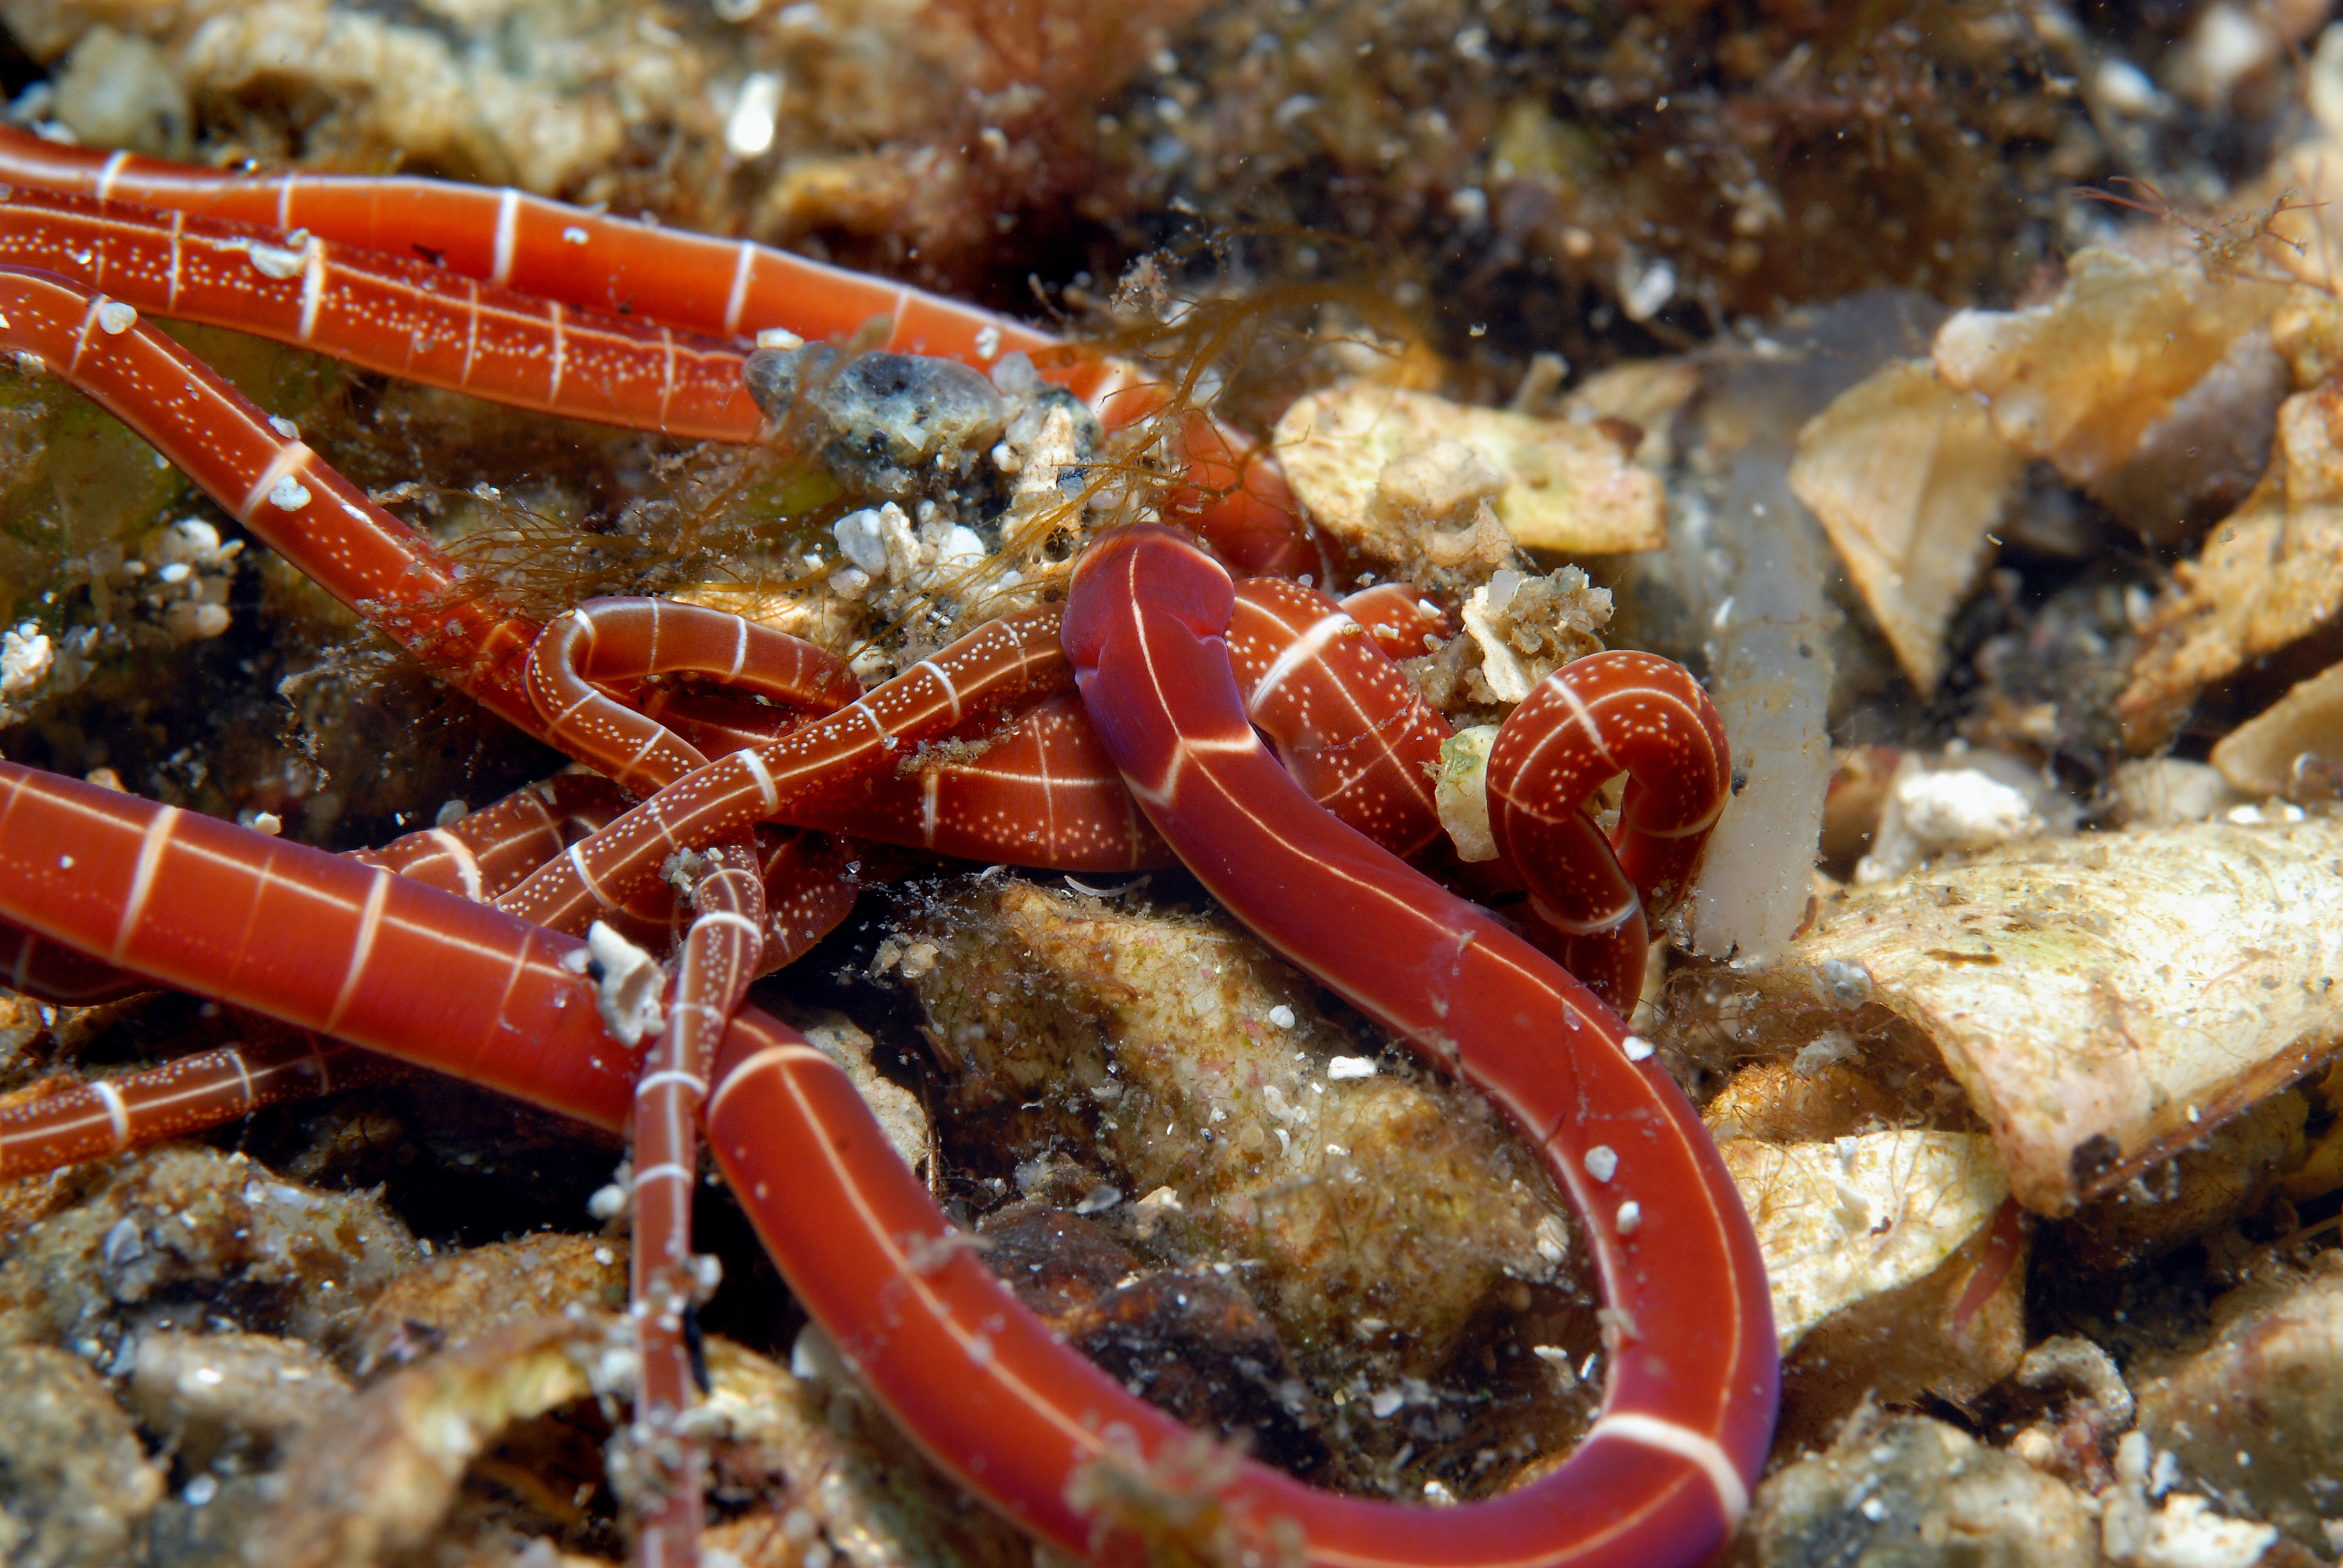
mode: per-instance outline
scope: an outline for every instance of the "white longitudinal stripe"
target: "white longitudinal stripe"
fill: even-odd
[[[326,246],[323,241],[312,237],[305,247],[300,316],[297,341],[306,344],[312,340],[328,278]]]
[[[277,179],[277,217],[275,226],[281,231],[289,231],[292,227],[292,204],[297,176],[287,172]]]
[[[281,480],[293,474],[305,463],[312,459],[315,454],[300,440],[288,440],[279,446],[268,463],[247,489],[238,509],[238,518],[249,519],[270,496]]]
[[[921,841],[923,847],[933,849],[939,817],[940,774],[930,769],[921,775],[921,808],[920,821]]]
[[[671,1069],[644,1074],[637,1082],[635,1092],[638,1099],[658,1089],[670,1085],[680,1085],[695,1095],[704,1098],[709,1088],[705,1079],[683,1070]]]
[[[729,336],[739,332],[750,283],[757,247],[748,241],[739,241],[736,247],[736,263],[722,328]]]
[[[1292,642],[1272,662],[1253,689],[1247,703],[1248,712],[1255,714],[1293,672],[1317,658],[1333,638],[1342,634],[1342,628],[1355,624],[1346,613],[1332,612],[1321,617]]]
[[[116,151],[106,160],[95,180],[95,195],[99,201],[110,200],[113,186],[131,156],[127,151]]]
[[[735,631],[735,645],[728,672],[728,678],[737,678],[744,668],[749,647],[749,621],[744,618],[735,617],[734,620]]]
[[[121,1094],[111,1083],[102,1080],[92,1081],[89,1086],[93,1093],[105,1108],[111,1130],[112,1150],[119,1153],[128,1147],[131,1129],[127,1110]]]
[[[759,751],[751,748],[735,754],[745,770],[749,773],[757,789],[765,813],[777,809],[779,803],[779,792],[777,785]]]
[[[154,890],[156,878],[165,849],[172,838],[180,814],[179,809],[166,805],[160,808],[145,828],[129,891],[125,900],[116,936],[107,957],[117,968],[123,965]]]
[[[637,1172],[633,1179],[633,1185],[638,1189],[652,1182],[665,1181],[678,1181],[689,1183],[692,1178],[692,1172],[682,1164],[674,1162],[662,1162],[646,1168]]]
[[[499,191],[490,281],[500,286],[506,285],[508,280],[515,254],[520,193],[509,186]]]
[[[184,231],[186,216],[184,212],[173,211],[171,222],[166,315],[169,314],[178,302],[183,284],[184,246]]]
[[[616,901],[607,896],[600,883],[595,879],[580,851],[586,839],[567,847],[564,854],[587,891],[605,910],[616,907]]]
[[[1570,709],[1575,722],[1607,765],[1615,772],[1624,769],[1609,749],[1590,709],[1575,689],[1572,682],[1559,678],[1559,674],[1549,678],[1549,683]]]
[[[951,723],[957,725],[962,718],[962,704],[960,695],[956,685],[946,671],[930,659],[922,659],[912,668],[926,669],[943,689],[950,701]]]
[[[648,729],[644,738],[621,769],[614,781],[623,785],[628,783],[646,757],[659,747],[667,739],[669,733],[662,726]]]
[[[904,1249],[904,1241],[875,1213],[853,1169],[840,1157],[838,1142],[816,1106],[808,1100],[794,1073],[785,1070],[792,1061],[842,1076],[842,1069],[809,1045],[767,1046],[733,1069],[716,1091],[704,1119],[713,1124],[729,1089],[763,1070],[776,1070],[803,1124],[816,1131],[819,1156],[849,1201],[846,1221],[858,1225],[869,1242],[888,1262],[895,1283],[960,1345],[967,1367],[954,1372],[990,1379],[1007,1395],[1042,1416],[1070,1447],[1090,1458],[1105,1452],[1101,1432],[1073,1418],[1020,1375],[1006,1358],[991,1354],[991,1335],[964,1325]],[[1023,1312],[1003,1292],[999,1307],[989,1311]],[[958,1456],[945,1456],[948,1467],[961,1470]],[[850,1325],[825,1325],[834,1335]],[[932,1246],[936,1238],[921,1237],[920,1241]]]
[[[359,926],[348,957],[344,978],[330,1012],[321,1027],[327,1033],[337,1029],[368,966],[380,928],[382,913],[394,879],[393,874],[377,868],[359,917]]]
[[[551,334],[551,360],[550,381],[543,400],[548,407],[558,401],[566,371],[567,346],[564,330],[564,308],[558,301],[548,302],[548,317]]]
[[[1582,1446],[1610,1437],[1671,1453],[1692,1462],[1708,1478],[1729,1530],[1737,1527],[1748,1512],[1749,1499],[1746,1485],[1732,1461],[1714,1439],[1673,1422],[1640,1412],[1624,1412],[1604,1414],[1593,1424]]]
[[[429,829],[427,836],[456,865],[465,898],[476,902],[484,900],[483,881],[476,857],[465,842],[446,829]]]

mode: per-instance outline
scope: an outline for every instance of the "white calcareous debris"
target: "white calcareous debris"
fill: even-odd
[[[1498,853],[1490,822],[1485,779],[1488,757],[1499,729],[1496,726],[1483,725],[1460,729],[1442,744],[1442,769],[1434,791],[1435,809],[1461,859],[1470,864],[1495,860]]]
[[[2206,1496],[2177,1492],[2161,1495],[2151,1443],[2145,1432],[2127,1432],[2117,1445],[2115,1483],[2100,1493],[2102,1547],[2110,1562],[2130,1568],[2252,1568],[2276,1542],[2278,1528],[2259,1522],[2231,1519],[2214,1513]]]
[[[55,663],[54,643],[35,623],[28,620],[0,634],[0,697],[15,697],[31,691],[45,679]]]
[[[1943,635],[1953,612],[1992,556],[1991,532],[1998,525],[2025,461],[1996,432],[1977,399],[1948,387],[1927,360],[1895,361],[1841,396],[1801,430],[1789,487],[1822,523],[1910,680],[1924,695],[1932,693],[1946,669]]]
[[[1930,760],[1909,753],[1897,764],[1874,837],[1874,849],[1856,867],[1855,879],[1858,886],[1889,880],[1942,855],[1973,853],[2073,829],[2076,812],[2073,803],[2045,781],[2038,771],[1998,752],[1964,751]]]
[[[1919,1564],[1960,1563],[1984,1568],[2102,1568],[2097,1521],[2084,1498],[2061,1483],[1945,1423],[1913,1415],[1885,1416],[1868,1406],[1843,1426],[1830,1450],[1777,1469],[1760,1486],[1746,1530],[1757,1563],[1775,1565],[1835,1563]]]
[[[1540,682],[1565,663],[1602,648],[1595,631],[1609,622],[1613,608],[1610,591],[1593,587],[1584,569],[1569,565],[1544,578],[1501,568],[1470,594],[1460,613],[1464,630],[1480,654],[1478,674],[1488,698],[1502,705],[1524,701]],[[1477,699],[1484,694],[1468,686]]]
[[[1280,421],[1273,439],[1294,493],[1335,538],[1386,559],[1405,558],[1428,527],[1457,528],[1484,500],[1515,544],[1583,554],[1655,548],[1664,541],[1664,493],[1658,477],[1634,465],[1616,440],[1597,425],[1459,405],[1432,395],[1355,380],[1298,399]]]
[[[1987,1139],[1975,1134],[1891,1130],[1822,1142],[1778,1144],[1729,1138],[1719,1146],[1755,1226],[1772,1294],[1775,1330],[1785,1353],[1818,1323],[1846,1306],[1930,1274],[1989,1222],[2009,1190]]]
[[[597,920],[588,930],[587,950],[598,969],[596,1003],[608,1034],[620,1042],[632,1048],[664,1027],[665,1012],[663,1002],[667,976],[656,958],[607,924]]]
[[[176,643],[206,640],[225,633],[232,618],[226,604],[245,541],[222,541],[215,526],[201,518],[188,518],[149,533],[141,541],[136,566],[148,604],[160,609],[165,626]]]
[[[2343,967],[2343,881],[2332,870],[2343,850],[2343,823],[2316,819],[2251,827],[2225,821],[2121,834],[2046,839],[1853,891],[1827,907],[1791,955],[1808,965],[1834,960],[1860,966],[1872,979],[1875,1000],[1920,1028],[1992,1133],[2017,1199],[2038,1213],[2061,1214],[2147,1165],[2175,1153],[2321,1061],[2343,1037],[2331,993]]]

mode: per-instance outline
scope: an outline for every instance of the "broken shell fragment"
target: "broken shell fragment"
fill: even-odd
[[[2213,748],[2211,761],[2234,789],[2251,797],[2332,798],[2343,778],[2343,663],[2294,686],[2277,704],[2238,727]]]
[[[1990,532],[1999,521],[2024,460],[1995,430],[1984,407],[1944,383],[1927,360],[1893,362],[1841,396],[1802,428],[1787,479],[1793,491],[1819,518],[1914,686],[1931,695],[1946,668],[1944,629],[1991,554]]]
[[[2199,692],[2332,624],[2343,608],[2343,388],[2330,385],[2288,398],[2280,410],[2276,450],[2269,473],[2238,511],[2217,528],[2198,559],[2175,568],[2176,594],[2156,608],[2117,709],[2127,743],[2137,751],[2154,748],[2176,731]]]
[[[2343,963],[2342,823],[2316,819],[2285,825],[2197,824],[2146,832],[2040,841],[1976,861],[1855,890],[1825,912],[1791,955],[1807,965],[1835,960],[1860,965],[1874,981],[1875,1000],[1922,1030],[1991,1131],[2016,1198],[2035,1212],[2058,1216],[2176,1152],[2295,1079],[2343,1041],[2330,992]]]
[[[1441,822],[1455,847],[1459,859],[1467,863],[1489,862],[1499,857],[1489,818],[1485,779],[1488,756],[1499,727],[1483,725],[1461,729],[1441,744],[1442,771],[1435,786],[1435,805]]]
[[[1277,453],[1294,492],[1329,533],[1383,559],[1406,558],[1430,528],[1457,529],[1484,499],[1518,546],[1584,554],[1653,549],[1665,542],[1663,487],[1658,477],[1634,464],[1604,427],[1455,404],[1435,396],[1355,380],[1298,399],[1280,421],[1273,436]]]
[[[1825,1141],[1781,1145],[1729,1138],[1719,1148],[1750,1211],[1765,1261],[1777,1335],[1785,1354],[1818,1323],[1853,1302],[1906,1285],[1931,1272],[1990,1221],[2009,1190],[1987,1140],[1979,1135],[1913,1130],[1876,1131]]]
[[[1996,430],[2021,453],[2049,458],[2071,482],[2089,486],[2114,475],[2137,450],[2142,435],[2227,354],[2237,338],[2263,326],[2286,293],[2279,286],[2227,277],[2215,279],[2190,266],[2164,266],[2097,247],[2079,252],[2069,260],[2066,286],[2051,303],[2016,313],[1962,310],[1942,327],[1933,345],[1936,367],[1952,387],[1986,397]]]

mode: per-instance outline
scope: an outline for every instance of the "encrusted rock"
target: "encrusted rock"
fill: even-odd
[[[298,1341],[237,1332],[205,1334],[157,1330],[143,1336],[136,1346],[128,1392],[143,1423],[172,1439],[182,1462],[199,1469],[225,1446],[239,1442],[264,1452],[286,1442],[347,1398],[352,1386],[340,1371],[311,1347]]]
[[[591,1236],[548,1232],[475,1247],[434,1259],[395,1281],[368,1305],[352,1345],[355,1364],[365,1372],[411,1363],[437,1350],[457,1348],[507,1325],[577,1308],[611,1312],[625,1302],[628,1287],[627,1244]]]
[[[1342,1344],[1390,1329],[1396,1372],[1421,1378],[1440,1365],[1483,1302],[1517,1280],[1564,1279],[1568,1213],[1534,1161],[1467,1090],[1355,1053],[1358,1044],[1318,1016],[1306,981],[1246,938],[1198,918],[1126,911],[1102,901],[1008,879],[935,905],[910,923],[937,956],[911,982],[963,1105],[1016,1135],[1011,1151],[1053,1134],[1102,1164],[1111,1185],[1094,1213],[1111,1229],[1145,1226],[1153,1250],[1186,1246],[1243,1267],[1243,1280],[1304,1363],[1322,1368]],[[1057,1180],[1039,1162],[1016,1172],[1027,1192],[1057,1191]],[[1068,1205],[1095,1191],[1092,1173],[1066,1191]]]
[[[12,1563],[40,1564],[44,1568],[109,1568],[138,1559],[145,1518],[164,1494],[164,1473],[148,1460],[137,1432],[99,1377],[80,1359],[45,1345],[0,1346],[0,1389],[5,1389],[5,1420],[0,1420],[0,1554]]]
[[[2177,1461],[2178,1484],[2223,1501],[2230,1511],[2266,1520],[2323,1557],[2336,1548],[2326,1523],[2338,1514],[2338,1476],[2343,1476],[2343,1251],[2322,1251],[2308,1275],[2277,1269],[2216,1302],[2211,1342],[2189,1352],[2157,1356],[2132,1372],[2140,1431]]]
[[[113,1354],[129,1327],[204,1322],[232,1310],[252,1329],[275,1330],[330,1347],[342,1342],[371,1299],[418,1259],[415,1241],[373,1194],[318,1191],[283,1181],[247,1159],[199,1147],[166,1145],[85,1172],[86,1196],[21,1232],[0,1271],[0,1342],[60,1342],[88,1355]],[[175,1305],[193,1293],[196,1304]]]
[[[428,1542],[453,1502],[467,1467],[509,1426],[605,1389],[623,1394],[633,1381],[630,1334],[608,1316],[540,1318],[516,1323],[378,1382],[296,1448],[281,1474],[282,1500],[251,1538],[253,1568],[307,1568],[314,1564],[369,1562]]]
[[[1765,1481],[1746,1529],[1763,1568],[1821,1568],[1825,1564],[1861,1563],[1866,1568],[1937,1568],[1956,1561],[1969,1568],[2099,1568],[2098,1531],[2081,1497],[2059,1483],[1941,1422],[1916,1416],[1883,1417],[1868,1412],[1851,1422],[1829,1452],[1789,1465]]]
[[[754,399],[776,425],[793,434],[799,427],[840,477],[865,490],[886,494],[910,484],[910,471],[931,464],[953,465],[965,474],[1002,433],[1011,413],[1007,403],[987,375],[953,360],[927,356],[880,352],[849,356],[829,343],[812,343],[791,348],[759,347],[748,359],[743,374]]]

